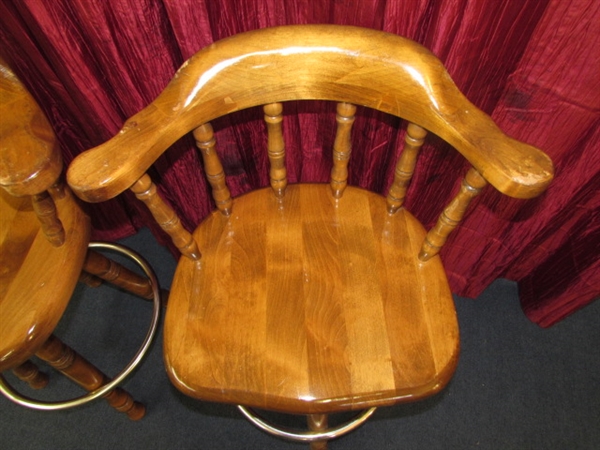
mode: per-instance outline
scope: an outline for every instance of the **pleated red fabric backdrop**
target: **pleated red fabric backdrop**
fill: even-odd
[[[403,0],[336,1],[280,0],[90,0],[72,1],[4,0],[0,6],[1,51],[45,110],[57,133],[67,164],[79,153],[102,142],[118,131],[123,122],[155,98],[185,59],[211,42],[240,32],[269,26],[303,23],[335,23],[375,28],[406,36],[428,46],[445,64],[457,84],[474,103],[493,117],[506,132],[546,151],[556,164],[556,180],[542,197],[526,201],[504,198],[491,188],[477,200],[464,224],[451,237],[442,254],[454,293],[475,298],[494,278],[505,277],[518,281],[523,309],[534,322],[547,327],[600,296],[600,3],[593,0]],[[320,103],[294,103],[286,107],[285,129],[290,181],[327,180],[335,121],[332,105]],[[361,110],[354,129],[350,182],[382,193],[388,188],[402,142],[404,125],[400,120]],[[215,122],[219,148],[234,196],[267,183],[264,128],[259,110],[249,110]],[[190,138],[185,138],[158,161],[151,173],[164,197],[174,206],[189,230],[212,209],[206,182],[200,174],[201,165]],[[406,205],[426,226],[431,226],[459,185],[456,169],[467,169],[458,153],[433,136],[422,152]],[[95,238],[113,240],[133,233],[142,226],[149,226],[162,242],[167,242],[144,208],[127,193],[117,199],[92,207]]]

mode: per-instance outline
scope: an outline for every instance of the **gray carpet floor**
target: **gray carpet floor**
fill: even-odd
[[[435,397],[416,403],[379,409],[367,423],[354,432],[330,443],[332,449],[600,449],[600,302],[596,302],[549,329],[542,329],[528,321],[519,308],[516,284],[498,279],[476,301],[455,297],[461,330],[462,350],[458,369],[448,388]],[[147,417],[136,423],[113,410],[102,400],[69,411],[45,412],[28,410],[0,397],[0,449],[291,449],[308,447],[270,437],[246,422],[234,407],[196,401],[182,395],[169,384],[162,361],[162,335],[158,335],[148,357],[123,386],[147,406]],[[110,375],[114,375],[133,355],[150,319],[151,304],[109,287],[95,289],[79,286],[56,334]],[[157,245],[149,232],[143,230],[135,236],[126,239],[122,242],[143,254],[155,268],[162,285],[168,288],[176,263],[165,249]],[[81,390],[56,373],[51,373],[51,381],[47,389],[32,392],[8,374],[7,378],[26,395],[42,399],[54,400],[81,395]],[[284,424],[301,424],[296,418],[278,415],[275,419]]]

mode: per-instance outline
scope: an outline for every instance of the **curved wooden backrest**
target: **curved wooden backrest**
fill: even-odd
[[[154,102],[126,122],[120,133],[104,144],[80,155],[72,164],[68,173],[69,184],[82,199],[92,202],[104,201],[117,195],[134,185],[159,156],[180,137],[217,117],[248,107],[292,100],[313,99],[332,100],[366,106],[401,117],[440,136],[456,148],[485,180],[507,195],[519,198],[530,198],[542,192],[554,176],[552,162],[542,151],[506,136],[489,117],[466,99],[456,87],[440,61],[423,46],[404,38],[375,30],[333,25],[307,25],[270,28],[240,34],[215,43],[200,51],[183,65],[169,85]]]
[[[46,342],[62,316],[77,282],[86,252],[91,228],[89,220],[73,197],[59,180],[62,169],[62,158],[52,129],[44,114],[35,101],[4,61],[0,60],[0,309],[0,371],[15,368],[29,358]]]
[[[0,186],[13,196],[31,196],[34,210],[41,224],[43,232],[53,245],[60,246],[64,243],[65,233],[61,222],[57,215],[56,207],[51,192],[57,199],[64,196],[64,184],[58,183],[64,163],[52,129],[46,117],[33,98],[4,61],[0,59]]]
[[[53,131],[44,114],[26,89],[6,64],[0,58],[0,185],[13,195],[18,196],[38,194],[49,189],[58,179],[63,167],[62,158]]]

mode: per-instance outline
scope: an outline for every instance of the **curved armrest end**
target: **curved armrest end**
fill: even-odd
[[[316,25],[267,28],[234,36],[210,45],[185,62],[170,83],[152,103],[129,120],[118,134],[106,143],[81,155],[73,161],[68,173],[68,182],[79,197],[89,202],[100,202],[116,196],[133,185],[165,150],[185,134],[204,123],[231,112],[274,102],[311,99],[345,101],[374,108],[404,118],[437,134],[461,152],[489,183],[505,194],[518,198],[529,198],[541,193],[552,179],[553,169],[550,159],[542,151],[507,137],[484,112],[478,109],[460,92],[439,60],[419,44],[391,34],[352,27]]]
[[[71,163],[67,172],[67,182],[78,197],[87,202],[96,203],[108,200],[115,197],[131,187],[150,167],[163,152],[167,149],[183,134],[177,132],[178,124],[168,117],[152,103],[150,105],[129,119],[118,133],[105,143],[81,153]]]
[[[554,178],[554,166],[549,156],[536,147],[517,140],[504,133],[489,116],[474,105],[457,90],[453,99],[457,109],[449,114],[439,114],[429,129],[449,143],[468,160],[471,165],[482,175],[484,179],[502,193],[515,198],[527,199],[540,195]]]
[[[72,162],[67,171],[67,182],[75,194],[81,199],[87,202],[94,203],[102,202],[115,197],[125,191],[139,179],[147,169],[135,164],[127,164],[127,158],[132,152],[122,151],[120,145],[113,142],[118,139],[114,138],[104,144],[86,151],[76,157]]]
[[[502,193],[515,198],[526,199],[536,197],[544,191],[553,179],[554,175],[554,167],[550,158],[538,148],[512,138],[503,133],[500,129],[496,128],[495,133],[488,129],[485,135],[473,133],[471,141],[476,152],[475,157],[470,154],[465,156],[489,183]]]
[[[543,152],[537,148],[511,138],[507,137],[514,154],[513,158],[507,166],[506,173],[510,175],[510,180],[506,183],[492,183],[497,189],[505,194],[515,198],[527,199],[535,197],[543,193],[554,178],[554,166],[551,159]],[[487,174],[482,174],[485,178]]]

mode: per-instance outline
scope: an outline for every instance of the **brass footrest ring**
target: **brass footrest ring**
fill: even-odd
[[[121,372],[109,382],[101,387],[82,396],[71,400],[56,402],[44,402],[32,399],[21,395],[12,388],[0,373],[0,392],[10,400],[22,406],[38,410],[50,411],[67,409],[80,406],[107,394],[126,378],[139,364],[147,353],[158,328],[161,306],[161,294],[157,278],[151,266],[139,254],[128,248],[117,244],[105,242],[91,242],[87,247],[115,251],[133,260],[142,270],[149,279],[153,290],[153,312],[149,329],[139,350]]]
[[[364,423],[375,411],[377,407],[373,407],[364,411],[350,421],[333,428],[323,431],[314,431],[298,432],[290,429],[282,428],[278,428],[270,424],[260,417],[251,409],[241,405],[237,405],[238,408],[247,419],[260,429],[272,435],[289,440],[303,442],[310,442],[333,439],[341,436],[355,429]]]

